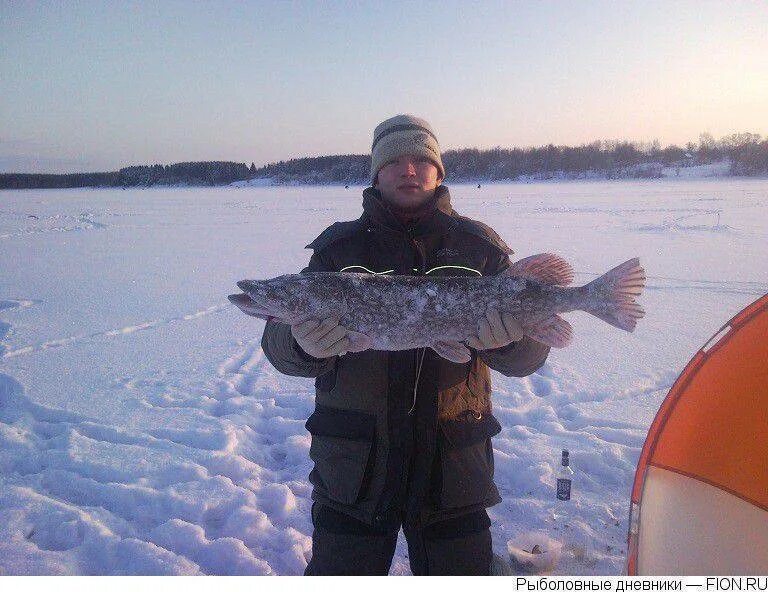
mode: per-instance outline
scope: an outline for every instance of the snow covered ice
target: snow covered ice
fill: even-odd
[[[234,187],[173,189],[4,191],[0,198],[0,574],[300,574],[311,551],[309,435],[303,425],[313,408],[313,381],[280,375],[259,350],[264,322],[244,315],[226,300],[240,278],[267,278],[300,270],[310,257],[303,247],[331,222],[360,216],[361,187]],[[455,209],[492,225],[520,258],[539,252],[556,252],[573,264],[578,285],[630,257],[639,256],[649,278],[641,302],[647,313],[633,334],[623,334],[578,312],[566,316],[575,328],[572,346],[553,351],[542,370],[522,380],[494,374],[494,408],[503,430],[495,439],[496,481],[504,502],[490,509],[495,552],[506,555],[508,541],[556,539],[554,477],[561,449],[568,448],[579,480],[573,493],[576,533],[591,540],[589,562],[563,554],[554,574],[618,574],[623,568],[629,496],[634,470],[647,429],[667,390],[694,352],[737,311],[768,291],[768,180],[680,179],[637,182],[587,182],[450,186]],[[405,544],[401,539],[391,573],[409,574]]]

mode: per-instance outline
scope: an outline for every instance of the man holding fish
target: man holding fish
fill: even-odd
[[[441,184],[445,173],[436,136],[426,120],[400,114],[376,126],[372,146],[371,186],[363,192],[363,212],[358,220],[333,223],[307,247],[314,250],[308,266],[301,273],[263,281],[238,282],[244,293],[230,297],[244,312],[267,320],[261,345],[269,361],[283,374],[316,378],[316,408],[306,424],[312,438],[313,555],[305,574],[388,574],[401,526],[407,539],[411,569],[415,575],[484,575],[490,572],[492,559],[490,523],[486,508],[501,501],[493,479],[493,450],[490,439],[502,429],[492,414],[490,367],[507,376],[527,376],[543,365],[551,346],[564,347],[570,339],[570,325],[556,313],[580,309],[628,331],[643,312],[634,302],[645,276],[633,259],[584,287],[564,288],[573,280],[571,267],[556,255],[537,255],[511,264],[509,248],[488,225],[459,215],[451,206],[449,190]]]

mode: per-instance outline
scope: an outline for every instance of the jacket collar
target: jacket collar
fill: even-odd
[[[451,218],[455,213],[452,207],[448,188],[440,184],[436,189],[434,195],[421,211],[419,217],[406,225],[400,221],[375,187],[369,187],[363,191],[363,214],[360,219],[372,226],[379,227],[389,231],[416,236],[433,233],[442,233],[448,230]]]

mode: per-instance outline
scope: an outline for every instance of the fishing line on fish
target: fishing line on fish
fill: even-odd
[[[416,403],[417,391],[418,384],[423,361],[426,348],[422,348],[422,352],[420,360],[417,369],[416,377],[414,386],[413,395],[413,400],[411,409],[408,411],[408,415],[412,414],[415,408]]]

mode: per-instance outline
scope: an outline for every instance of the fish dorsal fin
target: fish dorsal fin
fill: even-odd
[[[511,267],[505,270],[504,274],[516,277],[523,277],[547,284],[564,286],[569,284],[573,281],[574,273],[569,263],[559,256],[551,253],[543,253],[524,258],[512,264]]]

